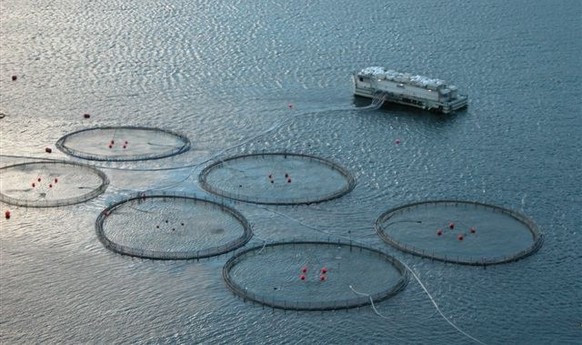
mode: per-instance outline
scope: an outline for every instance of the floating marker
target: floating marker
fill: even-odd
[[[321,272],[322,274],[326,274],[328,271],[326,267],[322,267],[324,268],[321,268]]]
[[[58,183],[58,178],[55,178],[54,181],[54,183]]]
[[[107,146],[111,149],[112,149],[112,145]]]
[[[41,182],[41,178],[40,177],[36,180],[39,182]]]
[[[17,80],[17,76],[16,75],[12,75],[11,79],[13,80],[11,81],[16,81]]]
[[[5,217],[6,219],[10,219],[11,215],[10,211],[8,210],[6,211],[5,212]]]
[[[82,116],[86,119],[90,118],[90,114],[86,113]]]
[[[325,281],[327,279],[326,275],[322,275],[324,274],[320,275],[320,281]]]
[[[35,183],[33,181],[32,185],[33,189],[35,187]]]
[[[438,236],[442,236],[443,232],[442,233],[442,229],[438,229],[437,234]]]
[[[396,139],[395,142],[396,144],[400,144],[401,143],[400,139]]]
[[[464,237],[463,234],[459,234],[457,237],[458,240],[461,241],[465,238]]]
[[[303,266],[301,269],[302,274],[303,273],[307,273],[308,269],[307,266]]]
[[[49,184],[49,188],[52,188],[52,184]]]
[[[45,152],[50,153],[52,152],[52,149],[47,147],[46,149],[45,147]]]
[[[306,277],[304,274],[301,274],[299,278],[303,281],[307,278]]]
[[[470,230],[470,231],[472,234],[476,233],[476,228],[475,227],[471,227]]]
[[[290,177],[287,181],[289,183],[293,182],[292,181]]]
[[[455,224],[451,222],[450,224],[449,222],[449,227],[450,229],[454,229],[455,225]]]

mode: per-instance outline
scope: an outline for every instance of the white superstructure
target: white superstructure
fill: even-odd
[[[448,84],[443,80],[389,70],[382,67],[367,67],[358,72],[353,75],[355,95],[379,100],[383,102],[390,102],[409,105],[428,110],[432,110],[444,113],[449,113],[461,108],[467,106],[468,102],[467,96],[459,94],[456,86]]]

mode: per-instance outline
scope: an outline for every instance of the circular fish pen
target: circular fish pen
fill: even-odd
[[[106,248],[121,254],[143,258],[169,260],[205,258],[222,254],[244,245],[252,236],[251,226],[244,217],[232,208],[211,201],[183,195],[149,194],[141,193],[128,199],[115,203],[101,212],[96,221],[97,236]]]
[[[355,185],[355,180],[349,172],[339,165],[327,160],[310,155],[285,153],[259,153],[232,157],[213,163],[202,171],[199,177],[200,184],[207,191],[221,196],[242,201],[261,204],[283,205],[304,204],[326,201],[339,197],[351,191]]]
[[[314,241],[289,241],[267,244],[243,250],[228,260],[223,269],[223,278],[230,289],[245,300],[250,300],[274,308],[289,310],[317,311],[346,309],[368,305],[388,298],[395,295],[407,285],[407,272],[404,266],[394,258],[378,250],[344,242]]]
[[[459,264],[483,266],[513,262],[535,253],[542,246],[543,238],[535,223],[520,213],[507,209],[478,202],[449,200],[420,202],[402,206],[388,211],[381,215],[376,222],[375,227],[378,234],[385,242],[405,252],[430,259]]]
[[[156,128],[125,126],[127,127],[100,127],[85,129],[67,134],[57,141],[56,145],[62,152],[78,158],[99,161],[131,161],[157,159],[180,154],[189,150],[190,142],[187,137],[167,130]]]
[[[0,201],[15,205],[29,207],[57,207],[81,203],[96,197],[104,192],[109,184],[109,180],[104,173],[88,165],[59,161],[44,161],[40,162],[30,162],[11,165],[0,168]]]

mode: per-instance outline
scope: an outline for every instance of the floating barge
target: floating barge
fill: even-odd
[[[468,102],[468,97],[459,93],[456,86],[449,84],[443,80],[389,70],[382,67],[367,67],[353,74],[354,90],[355,95],[372,99],[379,104],[386,102],[395,103],[412,106],[423,109],[447,114],[467,106]]]

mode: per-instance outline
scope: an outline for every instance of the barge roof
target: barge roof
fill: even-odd
[[[373,66],[371,67],[367,67],[358,72],[358,75],[362,75],[377,78],[383,80],[387,80],[400,83],[412,85],[425,88],[433,88],[435,89],[442,85],[446,86],[447,82],[441,79],[431,78],[419,75],[413,75],[409,73],[403,73],[392,70],[388,70],[383,67]]]

